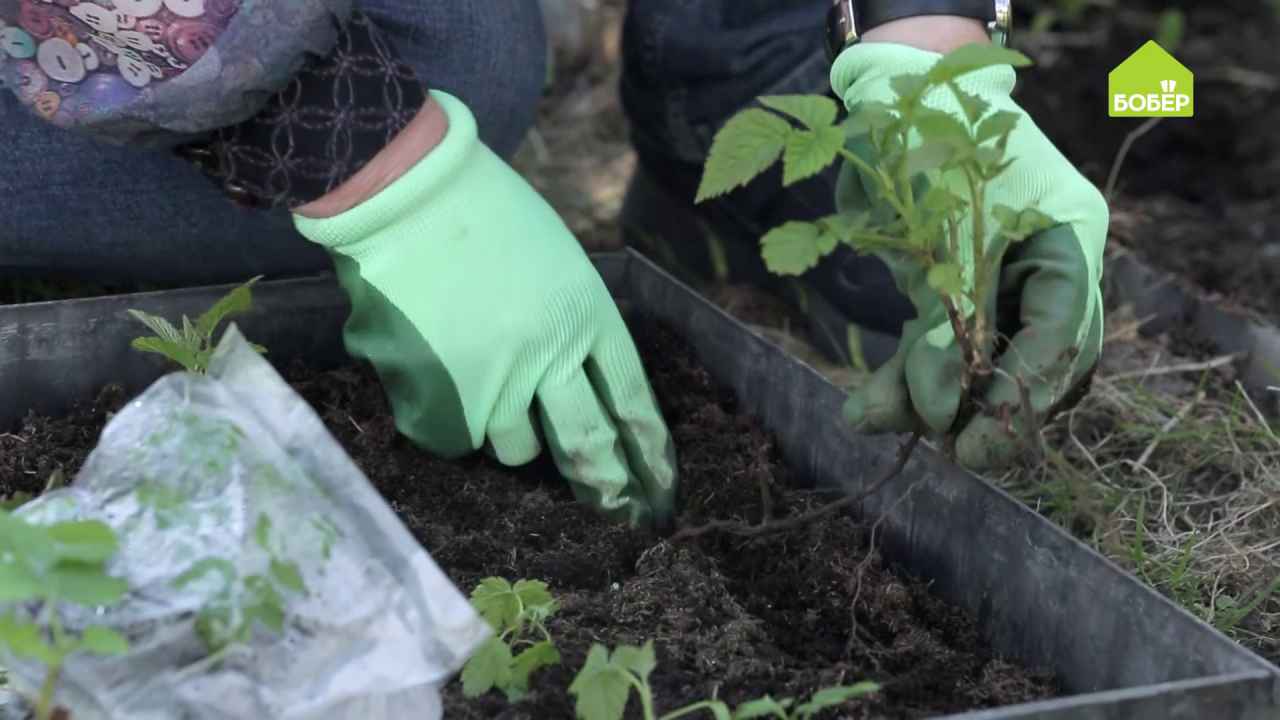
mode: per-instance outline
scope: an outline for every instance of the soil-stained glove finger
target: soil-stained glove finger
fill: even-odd
[[[510,402],[510,406],[497,409],[490,422],[487,437],[490,451],[502,464],[513,467],[523,465],[532,461],[541,453],[542,447],[530,410],[530,402],[525,402],[521,406]]]
[[[678,478],[675,446],[652,391],[638,353],[625,324],[615,308],[610,307],[612,319],[606,321],[606,329],[586,363],[586,370],[599,397],[611,414],[623,443],[630,469],[638,481],[652,511],[654,524],[660,530],[668,528],[672,521]]]
[[[622,439],[614,423],[583,368],[579,367],[563,377],[549,375],[539,388],[537,394],[543,431],[553,459],[561,473],[571,483],[578,498],[595,506],[608,515],[640,527],[650,524],[652,514],[639,483],[630,470]]]
[[[1092,284],[1081,244],[1070,226],[1058,226],[1035,237],[1013,250],[1002,274],[1002,290],[1018,292],[1020,299],[1020,328],[999,360],[999,369],[983,401],[983,410],[958,437],[957,452],[961,464],[977,471],[1002,467],[1015,459],[1025,443],[1027,416],[1016,377],[1021,379],[1027,390],[1037,425],[1054,405],[1061,400],[1096,363],[1101,345],[1101,306],[1089,302]],[[1088,327],[1084,339],[1077,336],[1080,327]]]
[[[907,353],[899,351],[884,365],[877,369],[866,383],[851,393],[844,406],[845,419],[856,431],[870,434],[908,432],[918,424],[912,410],[904,372]]]

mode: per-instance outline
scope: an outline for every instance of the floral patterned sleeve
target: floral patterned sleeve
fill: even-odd
[[[171,149],[201,167],[235,202],[256,207],[295,207],[324,195],[359,170],[414,116],[426,99],[426,89],[368,17],[352,8],[350,0],[0,0],[0,81],[28,109],[48,122],[108,143]]]

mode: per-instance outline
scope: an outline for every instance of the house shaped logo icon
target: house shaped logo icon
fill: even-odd
[[[1109,77],[1109,116],[1116,117],[1194,117],[1194,74],[1154,41],[1149,41],[1112,72]]]

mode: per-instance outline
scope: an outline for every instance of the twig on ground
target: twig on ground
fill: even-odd
[[[1238,355],[1232,354],[1217,357],[1203,362],[1178,364],[1157,368],[1151,368],[1143,370],[1125,372],[1100,378],[1104,382],[1114,382],[1132,379],[1144,379],[1148,377],[1176,374],[1199,372],[1216,369],[1230,364],[1236,360]]]
[[[1146,447],[1143,452],[1132,466],[1135,472],[1140,472],[1144,467],[1160,443],[1187,415],[1192,409],[1205,399],[1205,394],[1202,390],[1189,402],[1182,407],[1176,415],[1168,420]]]
[[[829,515],[858,504],[881,489],[901,474],[923,434],[917,430],[900,449],[896,461],[881,478],[860,493],[846,497],[802,514],[758,524],[722,520],[712,521],[704,525],[682,529],[670,538],[671,542],[680,542],[719,532],[744,537],[757,537],[797,529]]]
[[[1113,163],[1106,185],[1104,195],[1108,203],[1113,199],[1120,171],[1132,147],[1137,141],[1156,127],[1164,118],[1160,117],[1152,117],[1126,136]]]

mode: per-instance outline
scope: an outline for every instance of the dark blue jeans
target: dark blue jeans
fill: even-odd
[[[278,277],[328,269],[328,256],[296,234],[287,213],[237,209],[190,165],[167,154],[101,145],[46,124],[28,114],[9,93],[0,93],[0,276],[56,274],[81,276],[104,281],[195,283],[238,281],[258,273]],[[820,30],[826,0],[634,0],[627,11],[624,98],[642,157],[672,158],[690,166],[699,165],[719,124],[755,96],[769,92],[814,92],[826,85]],[[531,125],[545,77],[545,33],[536,0],[484,3],[461,0],[358,0],[360,6],[387,31],[427,85],[460,96],[477,114],[485,141],[500,154],[512,154]]]

